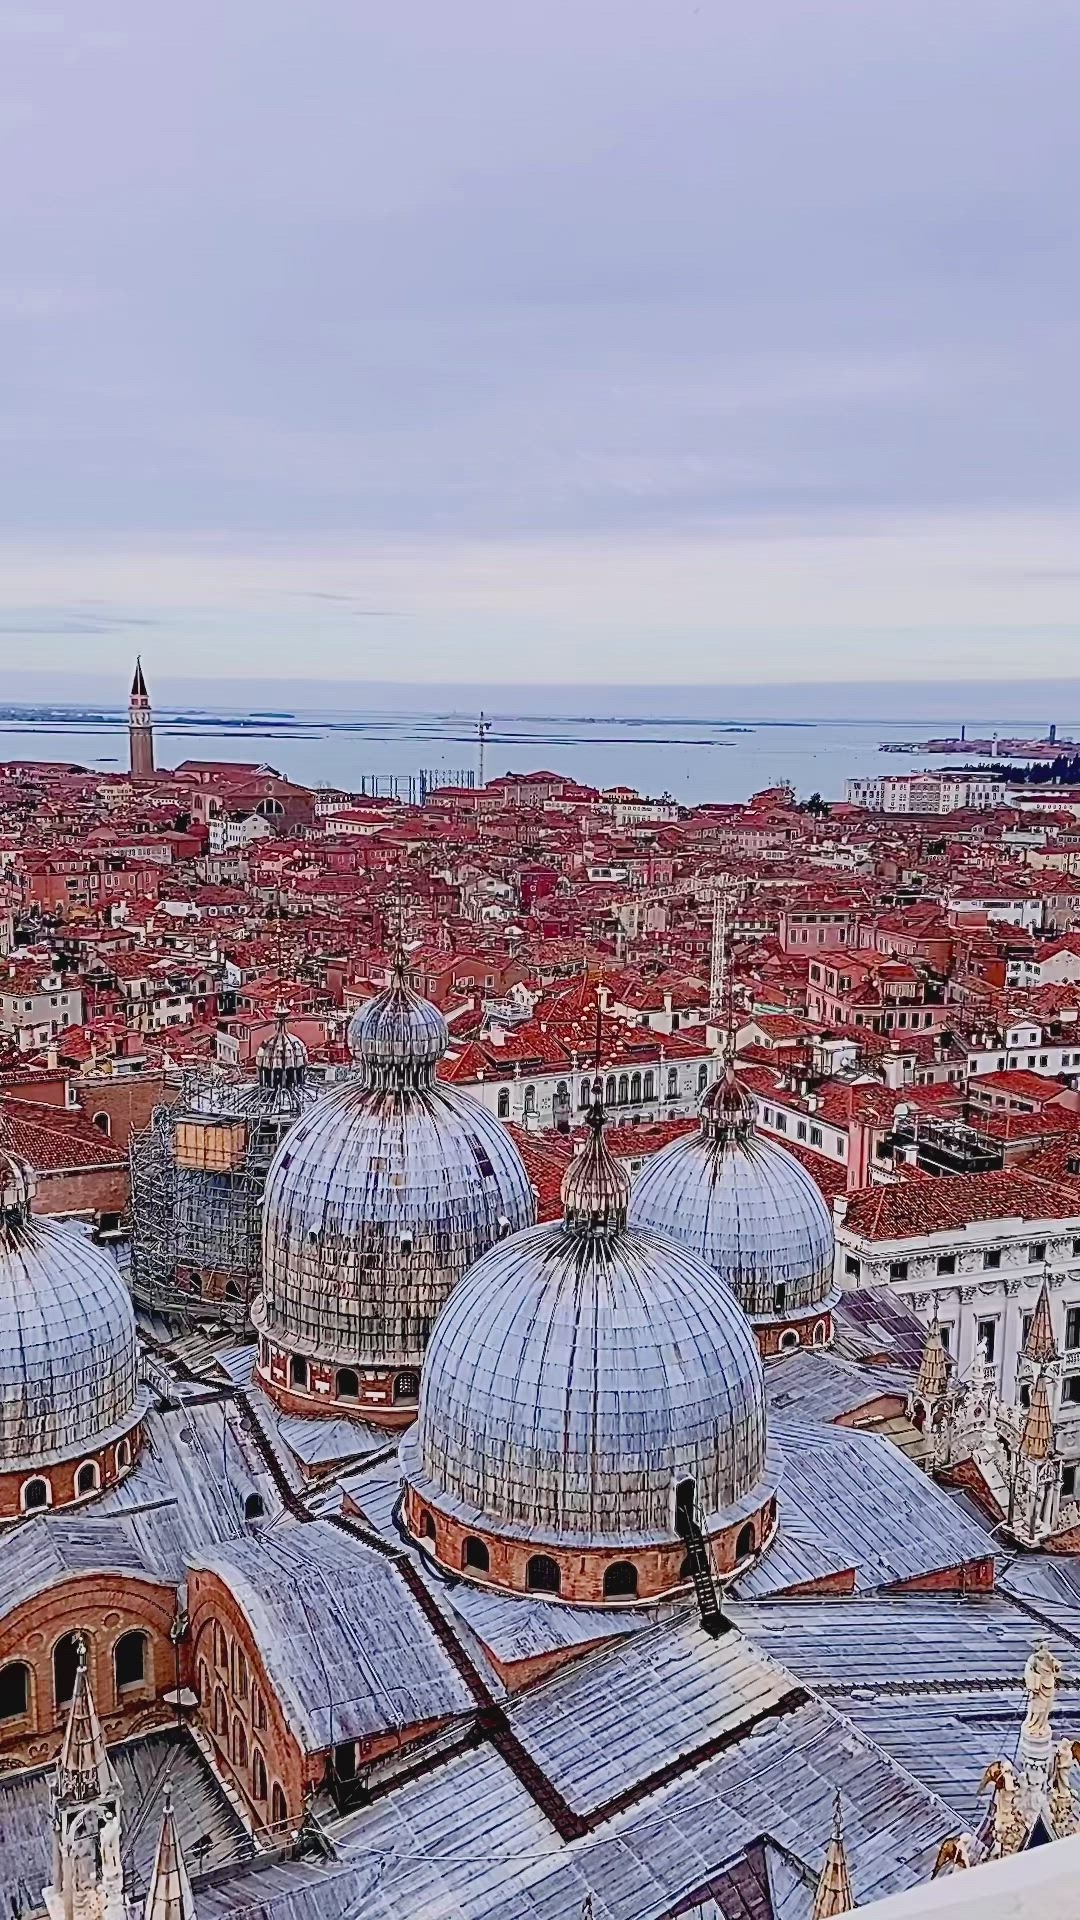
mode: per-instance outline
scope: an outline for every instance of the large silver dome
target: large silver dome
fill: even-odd
[[[130,1296],[114,1260],[74,1228],[31,1214],[32,1180],[25,1166],[6,1155],[0,1156],[0,1471],[32,1469],[75,1458],[130,1430],[144,1411],[147,1395],[139,1387],[135,1316]]]
[[[466,1526],[564,1545],[614,1546],[673,1541],[676,1487],[692,1480],[702,1527],[711,1533],[722,1517],[766,1499],[766,1431],[762,1366],[750,1328],[732,1295],[700,1260],[664,1237],[625,1228],[626,1183],[600,1138],[601,1116],[588,1149],[570,1169],[564,1187],[565,1217],[493,1248],[466,1277],[441,1314],[430,1343],[416,1427],[402,1445],[406,1476],[415,1495]]]
[[[728,1283],[747,1315],[755,1322],[796,1319],[828,1307],[838,1297],[833,1278],[834,1241],[832,1219],[817,1185],[794,1156],[754,1130],[754,1103],[729,1073],[705,1097],[700,1132],[678,1141],[646,1163],[633,1188],[628,1215],[631,1225],[667,1234],[701,1258]]]
[[[263,1292],[252,1315],[261,1332],[280,1347],[345,1365],[419,1365],[436,1314],[466,1269],[501,1237],[533,1223],[535,1199],[522,1161],[506,1130],[472,1097],[435,1079],[435,1066],[447,1043],[446,1024],[436,1009],[409,990],[398,972],[391,987],[358,1012],[349,1031],[362,1073],[318,1100],[291,1132],[270,1167],[263,1209]]]

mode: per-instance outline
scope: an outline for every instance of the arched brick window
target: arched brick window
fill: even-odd
[[[125,1692],[141,1688],[146,1680],[147,1637],[142,1631],[131,1631],[120,1637],[115,1644],[113,1655],[115,1690],[118,1698]]]
[[[219,1687],[215,1690],[214,1699],[214,1717],[213,1724],[215,1734],[224,1740],[228,1734],[228,1709],[226,1697],[223,1689]]]
[[[251,1710],[253,1727],[258,1731],[266,1730],[267,1722],[266,1704],[260,1689],[257,1684],[253,1683],[251,1691]]]
[[[290,1384],[294,1387],[305,1391],[308,1387],[309,1373],[307,1360],[303,1355],[293,1354],[290,1360]]]
[[[737,1537],[736,1546],[736,1559],[740,1560],[753,1553],[755,1545],[755,1536],[753,1524],[748,1522],[741,1529]]]
[[[526,1586],[533,1591],[559,1593],[561,1584],[560,1570],[556,1562],[547,1555],[534,1555],[528,1561],[526,1571]]]
[[[249,1679],[247,1660],[242,1648],[238,1646],[234,1646],[233,1661],[232,1686],[235,1697],[242,1699],[246,1699],[248,1693]]]
[[[256,1747],[252,1754],[252,1789],[255,1800],[259,1802],[265,1802],[267,1795],[267,1777],[264,1758]]]
[[[434,1518],[428,1509],[422,1509],[420,1516],[420,1531],[422,1537],[433,1540],[436,1538],[436,1528]]]
[[[0,1723],[23,1718],[29,1714],[31,1695],[31,1671],[26,1663],[17,1661],[0,1668]]]
[[[405,1403],[417,1400],[419,1395],[420,1381],[419,1373],[414,1370],[408,1370],[397,1373],[394,1382],[393,1395],[395,1403]]]
[[[111,1117],[106,1111],[99,1111],[92,1116],[92,1123],[101,1133],[107,1137],[111,1136]]]
[[[621,1598],[636,1597],[638,1589],[638,1579],[636,1567],[632,1563],[624,1561],[612,1563],[605,1569],[603,1586],[604,1598]]]
[[[248,1751],[246,1734],[242,1721],[237,1717],[233,1722],[232,1732],[231,1755],[234,1764],[242,1767],[247,1765]]]
[[[96,1461],[86,1461],[79,1467],[76,1477],[75,1488],[77,1496],[84,1497],[97,1491],[99,1486],[99,1471]]]
[[[336,1375],[336,1393],[340,1399],[358,1400],[360,1392],[360,1384],[357,1372],[350,1368],[339,1368]]]
[[[219,1622],[215,1622],[213,1628],[214,1663],[219,1669],[228,1670],[228,1643],[224,1630]]]
[[[131,1442],[126,1438],[118,1442],[115,1451],[115,1466],[118,1474],[124,1472],[131,1464],[132,1455]]]
[[[74,1693],[79,1661],[79,1650],[76,1635],[68,1633],[55,1643],[52,1660],[54,1704],[58,1709],[68,1705]]]
[[[36,1476],[23,1483],[20,1498],[22,1510],[26,1512],[39,1511],[51,1506],[52,1496],[51,1484],[48,1479],[42,1476]]]
[[[272,1789],[271,1802],[271,1821],[275,1829],[284,1829],[288,1823],[288,1810],[284,1792],[279,1783],[275,1782]]]
[[[779,1349],[783,1351],[789,1351],[799,1347],[799,1333],[794,1329],[788,1328],[781,1336],[779,1342]]]
[[[820,1320],[814,1325],[813,1340],[814,1346],[821,1346],[826,1343],[827,1335],[827,1324],[824,1320]]]
[[[483,1540],[476,1537],[470,1537],[465,1540],[463,1548],[462,1563],[464,1567],[486,1572],[490,1569],[490,1558],[488,1549]]]

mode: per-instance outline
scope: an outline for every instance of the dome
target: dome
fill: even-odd
[[[750,1328],[732,1295],[702,1261],[664,1237],[625,1226],[626,1183],[602,1141],[603,1113],[597,1104],[590,1115],[593,1140],[565,1176],[563,1221],[534,1228],[492,1249],[457,1288],[440,1317],[429,1346],[416,1427],[402,1447],[411,1494],[468,1528],[564,1547],[622,1547],[676,1543],[675,1490],[691,1482],[702,1529],[710,1533],[760,1507],[768,1498],[763,1368]]]
[[[532,1224],[536,1205],[525,1167],[507,1131],[475,1098],[435,1078],[435,1064],[446,1047],[447,1027],[438,1011],[399,980],[357,1013],[350,1028],[361,1074],[320,1098],[290,1132],[270,1167],[263,1209],[263,1292],[252,1315],[265,1340],[284,1351],[346,1368],[419,1367],[436,1314],[466,1269],[501,1237]]]
[[[78,1457],[131,1430],[144,1412],[147,1396],[139,1387],[136,1330],[132,1301],[114,1260],[73,1227],[32,1214],[33,1181],[26,1166],[5,1153],[0,1159],[0,1473],[42,1467]]]
[[[837,1297],[833,1279],[833,1227],[830,1213],[814,1180],[792,1154],[755,1130],[753,1101],[729,1070],[703,1101],[699,1133],[680,1140],[647,1162],[634,1185],[627,1216],[633,1226],[667,1234],[701,1258],[726,1281],[752,1321],[792,1320],[828,1309]]]
[[[403,956],[397,957],[390,986],[360,1007],[349,1024],[348,1039],[353,1058],[374,1078],[394,1080],[434,1068],[447,1051],[449,1036],[447,1022],[436,1007],[415,993],[405,981]]]

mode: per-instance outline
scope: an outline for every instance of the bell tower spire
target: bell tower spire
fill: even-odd
[[[141,665],[141,659],[137,658],[129,701],[129,733],[130,771],[133,778],[147,778],[154,774],[154,752],[152,712]]]

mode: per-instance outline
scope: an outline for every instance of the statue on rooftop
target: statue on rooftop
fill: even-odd
[[[1046,1642],[1041,1640],[1029,1657],[1024,1670],[1024,1686],[1028,1696],[1028,1706],[1022,1730],[1022,1741],[1042,1743],[1050,1738],[1050,1718],[1062,1669],[1061,1664],[1051,1652]]]

